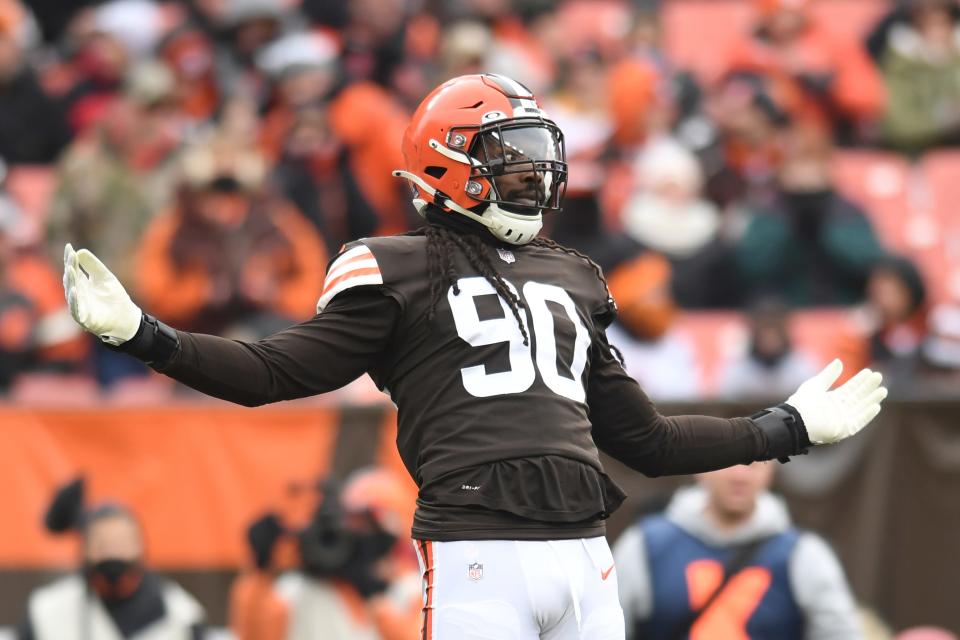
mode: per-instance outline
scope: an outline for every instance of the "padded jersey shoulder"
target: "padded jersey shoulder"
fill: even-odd
[[[426,276],[427,267],[426,248],[426,238],[421,235],[397,235],[362,239],[345,244],[328,265],[323,289],[317,307],[318,314],[338,295],[355,288],[380,288],[403,303],[402,291],[407,283]]]

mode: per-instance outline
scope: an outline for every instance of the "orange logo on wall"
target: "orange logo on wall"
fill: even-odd
[[[690,640],[713,640],[720,638],[727,640],[750,640],[745,628],[770,586],[772,578],[768,570],[760,567],[748,567],[732,577],[707,610],[699,618],[690,631]],[[715,560],[697,560],[686,566],[686,577],[691,609],[699,610],[721,583],[723,578],[723,565]]]

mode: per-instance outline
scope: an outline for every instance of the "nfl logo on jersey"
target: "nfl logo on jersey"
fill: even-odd
[[[483,565],[479,563],[473,563],[468,566],[468,579],[475,581],[479,581],[483,576]]]
[[[502,248],[498,248],[497,250],[500,258],[507,263],[512,263],[516,261],[515,255],[510,251]]]

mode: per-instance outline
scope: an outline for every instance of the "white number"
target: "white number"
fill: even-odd
[[[528,281],[523,288],[523,294],[532,315],[534,332],[537,338],[536,349],[536,359],[537,367],[546,385],[554,392],[578,402],[585,402],[585,390],[581,379],[586,363],[588,350],[590,342],[587,331],[578,314],[573,300],[565,290],[557,286]],[[570,365],[570,378],[560,375],[557,364],[557,347],[554,317],[547,305],[547,300],[559,304],[565,311],[576,330],[572,361]]]
[[[476,347],[506,342],[510,345],[509,353],[510,371],[488,374],[484,364],[463,368],[461,372],[465,389],[473,396],[486,397],[505,394],[520,393],[529,389],[535,379],[535,372],[529,346],[524,345],[523,338],[507,302],[497,296],[504,313],[503,317],[484,320],[479,320],[475,297],[485,295],[497,295],[492,285],[483,276],[458,280],[460,295],[454,295],[452,286],[447,295],[459,336],[472,346]],[[515,288],[508,283],[508,287],[516,294]]]
[[[520,393],[529,389],[535,380],[534,358],[530,347],[523,344],[523,336],[507,302],[497,296],[504,316],[480,321],[475,297],[485,295],[496,295],[494,288],[483,276],[459,279],[460,295],[454,295],[452,286],[447,295],[453,315],[458,335],[469,344],[476,347],[509,342],[510,371],[488,374],[484,364],[462,368],[461,373],[465,389],[473,396],[480,397]],[[532,318],[532,333],[536,340],[536,366],[545,384],[551,391],[578,402],[585,402],[585,392],[582,377],[585,368],[590,341],[587,329],[578,315],[574,301],[564,289],[556,286],[533,282],[524,284],[523,295]],[[557,341],[554,317],[547,305],[548,301],[560,305],[574,326],[576,332],[569,378],[560,373],[557,364]],[[516,287],[505,281],[508,288],[516,294]]]

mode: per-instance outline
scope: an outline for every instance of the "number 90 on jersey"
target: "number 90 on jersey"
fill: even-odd
[[[494,288],[484,277],[469,277],[458,280],[459,295],[455,295],[451,286],[447,296],[458,335],[472,347],[509,343],[510,370],[500,372],[488,373],[484,364],[462,368],[461,373],[465,390],[475,397],[487,397],[524,392],[532,386],[538,371],[545,385],[553,392],[577,402],[584,402],[586,394],[582,376],[586,363],[590,341],[588,331],[576,310],[575,304],[569,293],[560,287],[531,281],[524,284],[521,295],[512,283],[504,281],[509,289],[524,300],[529,311],[532,327],[526,327],[532,339],[530,345],[524,345],[523,336],[506,300],[499,297]],[[548,306],[548,302],[554,303],[564,310],[576,330],[568,376],[561,373],[557,355],[557,333],[554,324],[554,316]],[[504,313],[500,318],[480,319],[476,298],[488,295],[497,296]]]

